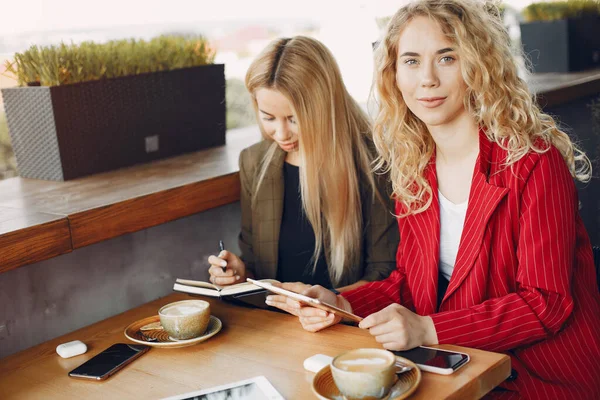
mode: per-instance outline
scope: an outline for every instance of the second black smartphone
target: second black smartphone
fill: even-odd
[[[102,380],[106,379],[148,351],[151,347],[143,345],[136,345],[120,343],[111,346],[87,361],[67,374],[71,377],[96,380]]]
[[[407,351],[393,351],[394,354],[408,359],[414,362],[421,369],[425,371],[446,375],[451,374],[464,365],[470,360],[469,355],[463,353],[422,346],[420,346]]]

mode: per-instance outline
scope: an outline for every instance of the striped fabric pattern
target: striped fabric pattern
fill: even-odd
[[[518,378],[501,386],[511,392],[498,393],[503,398],[550,399],[600,399],[600,301],[591,245],[578,211],[578,200],[575,185],[561,154],[553,147],[543,154],[531,153],[509,168],[502,165],[507,153],[481,133],[479,157],[474,172],[467,213],[454,271],[442,303],[437,310],[437,282],[439,259],[439,208],[434,157],[425,172],[434,196],[432,206],[424,212],[398,220],[401,239],[397,254],[397,268],[388,279],[372,283],[343,294],[350,302],[355,313],[364,317],[393,303],[399,303],[421,315],[429,315],[433,319],[440,344],[452,344],[505,353],[511,356],[512,366],[518,373]],[[396,212],[402,211],[398,202]]]

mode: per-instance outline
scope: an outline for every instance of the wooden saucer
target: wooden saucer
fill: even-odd
[[[137,343],[154,347],[165,348],[177,348],[190,346],[205,341],[219,332],[222,328],[222,322],[216,317],[211,314],[207,329],[204,334],[198,337],[186,340],[174,340],[169,337],[166,331],[164,331],[160,325],[160,318],[157,314],[137,321],[129,325],[124,332],[125,336],[130,340]],[[148,329],[153,327],[156,329]]]
[[[387,400],[398,400],[405,399],[411,395],[417,388],[421,381],[421,371],[412,361],[396,356],[404,363],[413,366],[413,370],[397,375],[398,379],[392,388],[388,396],[383,399]],[[325,400],[334,400],[343,399],[342,395],[334,382],[330,366],[328,365],[317,372],[313,379],[312,386],[313,393],[320,399]]]

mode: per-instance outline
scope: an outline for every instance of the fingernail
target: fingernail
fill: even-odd
[[[241,279],[242,278],[238,275],[236,275],[236,281]]]
[[[272,301],[272,296],[267,296],[266,299],[267,302]]]
[[[227,262],[226,261],[222,261],[221,264],[221,266],[226,267],[227,266]]]

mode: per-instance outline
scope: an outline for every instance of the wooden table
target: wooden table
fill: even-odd
[[[177,349],[161,349],[155,348],[103,383],[72,379],[67,376],[68,372],[112,344],[127,341],[123,334],[124,328],[134,321],[155,314],[161,305],[191,297],[176,293],[0,360],[0,399],[58,398],[63,399],[154,399],[223,384],[263,374],[286,399],[306,399],[315,398],[311,390],[312,373],[303,370],[303,359],[319,353],[333,356],[351,348],[380,346],[367,332],[355,327],[339,325],[315,334],[304,331],[295,317],[270,311],[240,307],[212,299],[212,311],[224,324],[223,330],[207,341],[194,346]],[[510,359],[507,355],[451,346],[439,346],[469,353],[472,361],[451,376],[423,373],[423,381],[412,399],[461,399],[480,398],[510,375]],[[61,359],[54,350],[58,344],[77,339],[81,340],[89,346],[86,354],[68,359]]]

